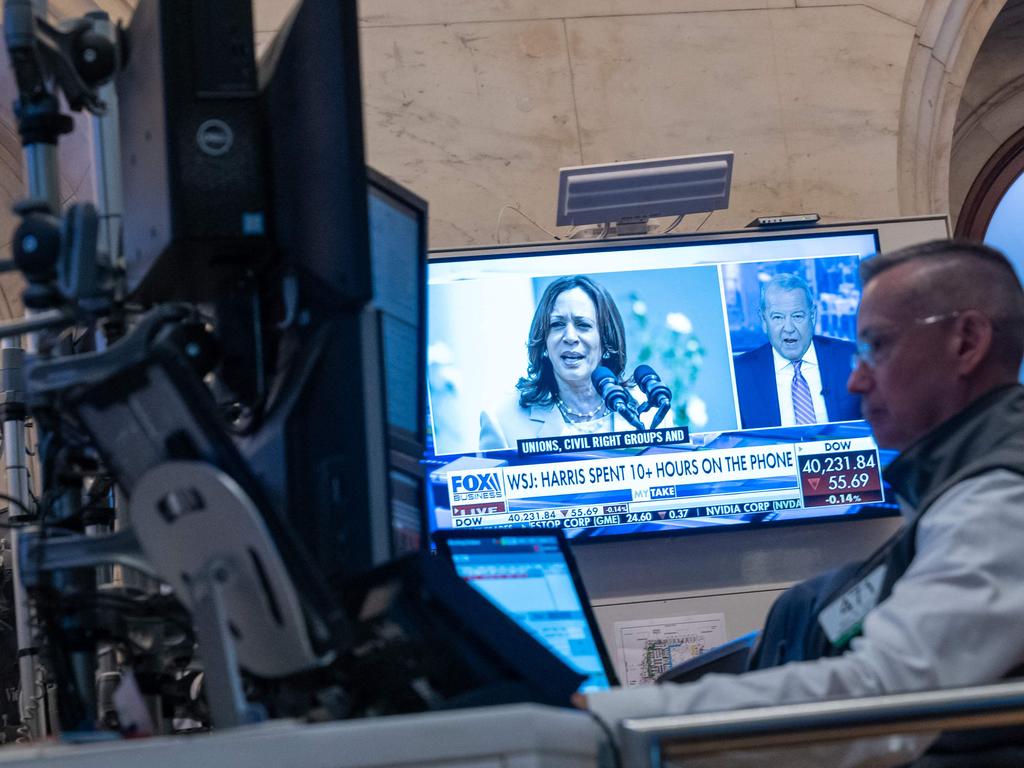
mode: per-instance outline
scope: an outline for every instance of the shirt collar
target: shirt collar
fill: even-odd
[[[772,346],[775,372],[779,375],[784,369],[792,367],[792,361],[784,357]],[[818,365],[814,342],[812,341],[802,358],[804,365],[809,365],[817,367]]]
[[[948,420],[937,426],[897,456],[883,471],[883,476],[901,498],[917,513],[936,496],[936,489],[945,489],[950,479],[961,479],[986,459],[992,462],[986,468],[1011,465],[991,458],[999,455],[998,448],[1024,439],[1024,386],[1014,384],[996,388],[978,398]],[[1015,447],[1016,455],[1020,455],[1019,448]]]

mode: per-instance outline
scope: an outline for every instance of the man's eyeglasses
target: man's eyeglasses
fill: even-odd
[[[852,367],[856,368],[861,362],[871,370],[884,358],[886,351],[905,331],[906,327],[887,334],[882,334],[869,338],[856,340],[856,347],[857,351],[852,360]],[[930,325],[956,318],[968,310],[955,310],[950,312],[932,315],[921,318],[915,318],[908,322],[922,326]]]

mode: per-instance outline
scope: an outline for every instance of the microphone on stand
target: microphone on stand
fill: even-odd
[[[646,428],[641,420],[633,402],[625,388],[619,384],[616,375],[609,369],[603,366],[595,369],[591,376],[594,387],[609,409],[621,415],[626,421],[639,430],[645,430]]]
[[[652,367],[643,364],[636,367],[633,378],[637,385],[648,398],[648,406],[655,405],[659,408],[652,420],[651,429],[656,428],[669,412],[672,402],[672,392],[662,381]]]

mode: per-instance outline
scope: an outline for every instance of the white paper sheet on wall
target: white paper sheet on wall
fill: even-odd
[[[726,641],[725,617],[723,613],[614,622],[616,647],[621,685],[629,687],[653,683],[661,673]]]

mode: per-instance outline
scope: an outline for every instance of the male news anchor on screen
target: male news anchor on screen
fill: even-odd
[[[599,365],[611,371],[620,386],[628,386],[626,370],[626,337],[620,312],[607,290],[584,275],[559,277],[546,288],[536,308],[527,339],[528,369],[507,400],[481,412],[479,447],[480,451],[515,448],[519,439],[626,431],[636,428],[608,407],[592,382],[592,375]],[[653,410],[640,415],[645,426],[650,426]],[[658,426],[672,426],[671,415]]]
[[[789,273],[778,273],[760,287],[760,315],[763,328],[770,342],[734,358],[734,365],[742,428],[789,426],[861,419],[859,398],[847,391],[846,385],[856,348],[852,342],[814,334],[816,307],[810,287],[800,275]]]

